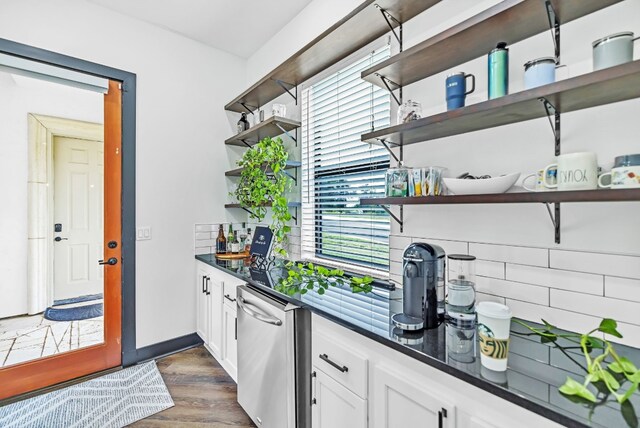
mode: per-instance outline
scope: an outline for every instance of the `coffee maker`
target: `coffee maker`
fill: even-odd
[[[392,317],[392,321],[396,327],[406,331],[425,329],[429,329],[437,327],[444,317],[444,287],[445,265],[445,252],[440,246],[424,243],[413,243],[406,248],[403,254],[403,313],[396,314]]]

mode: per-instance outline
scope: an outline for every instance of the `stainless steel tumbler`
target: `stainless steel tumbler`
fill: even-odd
[[[508,94],[508,71],[509,67],[508,62],[508,50],[505,42],[499,42],[496,48],[491,51],[488,56],[488,98],[491,99],[497,98]]]

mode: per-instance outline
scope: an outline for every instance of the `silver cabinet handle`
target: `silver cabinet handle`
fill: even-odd
[[[321,354],[320,353],[319,358],[326,362],[338,370],[343,373],[348,372],[348,367],[344,366],[341,366],[330,359],[327,354]]]
[[[282,326],[282,321],[276,318],[265,315],[250,308],[255,306],[245,301],[242,297],[238,297],[237,302],[239,307],[246,313],[250,316],[260,321],[277,326]]]

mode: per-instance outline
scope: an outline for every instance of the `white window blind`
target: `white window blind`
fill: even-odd
[[[304,258],[329,260],[367,269],[388,270],[389,262],[389,216],[381,207],[359,205],[360,198],[385,196],[385,173],[389,165],[389,155],[382,146],[365,144],[360,140],[361,134],[390,125],[390,96],[388,92],[361,79],[360,75],[363,70],[391,56],[388,44],[356,60],[347,66],[303,90],[302,98],[302,254]]]

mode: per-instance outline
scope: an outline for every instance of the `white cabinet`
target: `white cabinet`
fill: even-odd
[[[237,329],[236,288],[241,285],[242,281],[204,263],[197,262],[196,275],[197,305],[196,309],[197,317],[197,334],[203,339],[205,346],[232,378],[236,381],[237,369]]]
[[[313,390],[312,423],[312,428],[367,428],[367,401],[349,390],[318,368],[314,366]]]
[[[371,379],[371,385],[372,395],[371,408],[373,412],[371,416],[372,428],[398,428],[411,427],[438,428],[455,428],[455,407],[441,398],[437,385],[433,384],[422,385],[407,369],[400,371],[395,368],[386,367],[382,362],[372,368]]]
[[[196,310],[197,316],[197,333],[206,344],[209,340],[210,316],[210,300],[209,295],[206,294],[206,283],[208,275],[208,271],[202,266],[198,266],[197,271],[196,290],[197,288],[197,306]]]
[[[235,307],[226,303],[222,305],[223,345],[223,359],[221,363],[225,369],[235,381],[237,378],[237,312]]]

